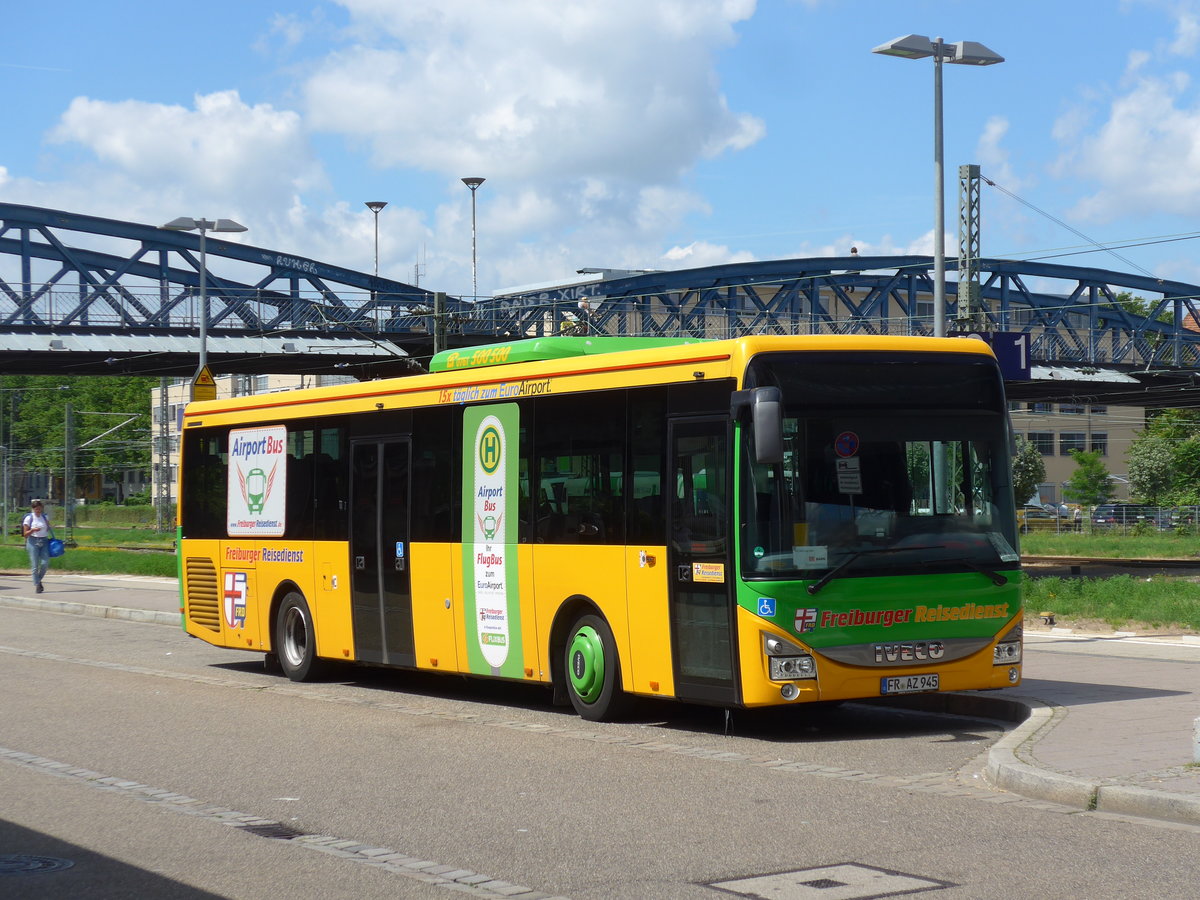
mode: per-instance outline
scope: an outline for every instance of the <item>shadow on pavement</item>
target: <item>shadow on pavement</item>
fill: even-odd
[[[1058,705],[1069,706],[1189,695],[1188,691],[1170,690],[1096,682],[1080,682],[1026,678],[1016,690],[1020,694],[1035,696],[1042,694],[1053,697],[1053,702]]]
[[[875,741],[880,739],[953,735],[953,740],[970,741],[984,739],[988,731],[994,735],[997,723],[976,724],[963,717],[950,719],[933,711],[915,710],[910,707],[883,703],[812,704],[754,709],[732,709],[727,716],[725,708],[681,703],[673,700],[638,699],[621,722],[638,725],[650,725],[683,733],[735,736],[777,742]],[[456,674],[445,675],[341,664],[330,665],[324,684],[338,683],[379,692],[383,701],[387,694],[404,694],[417,698],[473,703],[494,707],[496,716],[504,716],[504,707],[560,715],[565,723],[585,729],[605,727],[578,718],[572,707],[553,706],[548,686],[475,679]],[[265,674],[261,661],[216,663],[211,668],[253,674]],[[287,684],[282,676],[265,676]]]
[[[0,895],[25,900],[72,900],[83,897],[93,900],[125,900],[132,897],[168,897],[174,900],[220,900],[219,896],[125,863],[81,847],[0,819]]]

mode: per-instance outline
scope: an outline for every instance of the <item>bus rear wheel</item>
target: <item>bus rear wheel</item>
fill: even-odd
[[[275,652],[283,672],[290,680],[299,682],[314,679],[319,672],[319,663],[316,656],[316,644],[311,615],[305,598],[298,592],[289,592],[284,598],[278,609],[275,626]]]
[[[611,720],[620,716],[628,707],[628,696],[622,691],[618,656],[611,630],[603,618],[591,614],[579,617],[570,629],[563,656],[567,690],[573,707],[582,718],[592,721]]]

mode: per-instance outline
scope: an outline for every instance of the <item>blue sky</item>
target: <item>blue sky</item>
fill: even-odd
[[[1001,66],[945,68],[946,215],[951,253],[956,245],[957,166],[975,162],[1000,188],[983,188],[983,254],[1035,258],[1086,246],[1050,215],[1100,243],[1126,244],[1180,234],[1192,237],[1119,250],[1131,264],[1098,251],[1058,259],[1200,283],[1200,96],[1197,92],[1200,0],[759,0],[220,0],[196,4],[69,1],[9,6],[0,45],[0,78],[8,101],[0,148],[0,199],[158,225],[180,215],[235,218],[249,227],[244,241],[370,272],[373,265],[373,218],[363,201],[389,201],[380,218],[380,274],[411,282],[419,258],[424,287],[470,294],[470,197],[461,176],[487,177],[477,196],[479,293],[570,276],[580,267],[669,268],[802,256],[932,251],[932,63],[872,55],[871,47],[907,33],[981,42],[1007,58]]]

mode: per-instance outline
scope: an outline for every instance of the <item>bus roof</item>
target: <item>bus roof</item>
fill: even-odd
[[[671,337],[549,336],[469,348],[442,351],[433,356],[428,370],[433,373],[527,362],[558,359],[699,343],[705,339],[682,337]]]
[[[443,352],[440,365],[431,365],[432,373],[361,382],[353,385],[335,384],[278,393],[247,395],[188,403],[184,415],[186,428],[215,423],[217,416],[230,423],[248,422],[269,416],[275,419],[417,406],[454,404],[510,398],[512,385],[563,379],[555,385],[555,393],[721,378],[739,378],[750,358],[760,353],[807,352],[969,353],[995,357],[984,341],[958,337],[830,335],[755,335],[729,339],[552,336]],[[506,393],[490,390],[507,385]],[[448,362],[455,352],[463,358]]]

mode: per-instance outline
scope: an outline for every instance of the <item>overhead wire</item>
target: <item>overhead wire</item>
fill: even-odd
[[[1155,274],[1115,251],[1112,247],[1105,246],[1064,221],[1014,193],[981,173],[979,178],[984,182],[1014,200],[1046,218],[1085,241],[1096,249],[1110,254],[1130,267],[1139,271],[1151,278],[1159,278]]]

